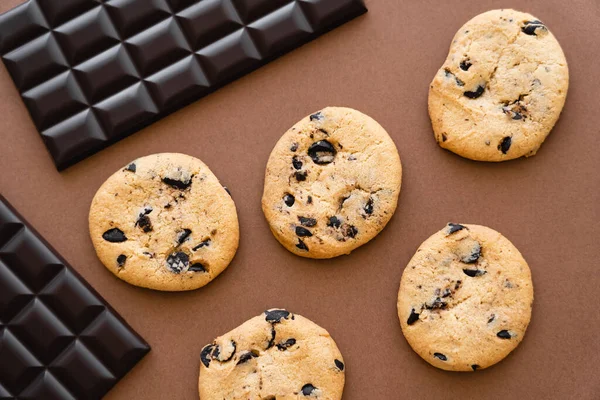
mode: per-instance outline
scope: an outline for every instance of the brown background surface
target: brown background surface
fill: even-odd
[[[347,361],[345,400],[418,398],[423,399],[466,398],[598,399],[600,352],[599,274],[600,244],[600,185],[598,139],[600,133],[598,48],[600,41],[600,4],[597,0],[499,1],[424,1],[366,0],[371,12],[245,77],[206,98],[62,172],[56,171],[3,65],[0,71],[0,191],[38,230],[94,286],[154,348],[151,353],[108,394],[107,399],[197,399],[199,353],[203,345],[270,307],[284,307],[311,319],[331,332]],[[497,164],[471,162],[439,148],[434,141],[427,112],[428,84],[446,57],[451,38],[462,24],[481,11],[509,6],[533,13],[547,24],[561,42],[570,66],[571,86],[562,117],[536,157]],[[270,233],[260,206],[265,165],[270,151],[282,133],[303,116],[327,105],[347,105],[371,115],[388,130],[399,150],[405,170],[398,211],[381,235],[349,256],[327,261],[314,261],[297,257],[282,248]],[[217,280],[202,289],[187,293],[161,293],[133,287],[115,278],[97,259],[88,236],[87,213],[94,192],[110,174],[133,159],[153,152],[184,152],[202,159],[232,191],[240,216],[241,244],[233,263]],[[448,373],[430,366],[413,353],[402,335],[396,312],[396,297],[402,271],[419,244],[449,221],[485,224],[503,233],[522,251],[533,272],[535,295],[532,322],[520,347],[499,365],[476,373]],[[19,0],[0,0],[0,12],[13,7]]]

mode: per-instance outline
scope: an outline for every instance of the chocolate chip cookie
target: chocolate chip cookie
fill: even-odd
[[[450,223],[445,228],[428,238],[419,248],[404,271],[398,296],[398,313],[403,333],[413,350],[429,363],[438,368],[455,371],[474,371],[488,367],[502,360],[522,341],[531,317],[533,290],[530,269],[520,253],[510,241],[496,231],[482,226]]]
[[[345,379],[345,366],[342,356],[335,343],[327,331],[304,317],[281,309],[271,309],[248,321],[204,347],[200,355],[199,395],[202,400],[273,399],[306,399],[341,400]]]
[[[90,235],[98,256],[104,265],[119,278],[133,285],[164,291],[179,291],[196,289],[205,285],[221,273],[228,265],[234,256],[238,246],[239,236],[238,220],[235,205],[230,195],[204,163],[198,159],[184,154],[162,153],[139,158],[113,174],[99,189],[92,202],[89,215]]]
[[[432,81],[429,92],[429,111],[436,140],[440,146],[466,158],[482,161],[503,161],[535,154],[557,121],[566,99],[569,82],[568,65],[560,45],[547,26],[534,16],[513,10],[507,9],[486,12],[475,17],[462,26],[453,39],[447,59]]]
[[[375,237],[386,225],[396,209],[401,183],[401,163],[395,144],[381,125],[367,115],[349,108],[329,107],[306,117],[296,124],[282,136],[271,153],[266,170],[262,207],[272,232],[282,245],[295,254],[311,258],[331,258],[348,253]]]

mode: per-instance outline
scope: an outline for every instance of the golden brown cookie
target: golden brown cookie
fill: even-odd
[[[204,163],[198,159],[184,154],[162,153],[139,158],[115,173],[100,187],[92,202],[89,215],[90,235],[98,256],[105,266],[119,278],[133,285],[164,291],[179,291],[196,289],[207,284],[226,268],[234,256],[238,246],[239,230],[235,205],[230,195]]]
[[[567,62],[558,41],[545,25],[532,15],[509,9],[488,11],[475,17],[462,26],[453,39],[447,58],[430,85],[429,96],[429,111],[436,140],[440,146],[466,158],[482,161],[503,161],[535,154],[557,121],[566,99],[569,82]]]
[[[438,368],[455,371],[472,371],[489,367],[503,359],[522,341],[531,317],[531,310],[533,299],[533,288],[529,266],[512,243],[498,232],[484,226],[449,223],[445,228],[431,236],[421,245],[403,273],[398,296],[398,313],[403,333],[411,347],[426,361]]]
[[[295,254],[311,258],[330,258],[349,253],[372,239],[386,226],[396,209],[401,183],[401,163],[395,144],[384,129],[375,120],[360,112],[349,108],[328,107],[301,120],[283,135],[273,150],[267,164],[262,205],[263,210],[272,232],[282,245]]]
[[[345,380],[345,366],[342,356],[335,343],[327,331],[305,318],[282,309],[272,309],[246,322],[203,348],[200,358],[199,394],[201,400],[268,400],[304,399],[337,400],[341,399]]]

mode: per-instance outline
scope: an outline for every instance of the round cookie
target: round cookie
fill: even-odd
[[[201,350],[200,361],[199,392],[201,400],[237,400],[245,399],[267,400],[306,399],[337,400],[341,399],[345,380],[345,365],[341,354],[335,343],[327,331],[306,318],[282,309],[268,310],[215,340]]]
[[[429,112],[436,140],[440,146],[469,159],[483,161],[503,161],[535,154],[557,121],[566,99],[569,82],[567,62],[559,43],[545,25],[532,15],[508,9],[485,12],[475,17],[462,26],[453,39],[447,59],[431,83],[429,93]]]
[[[133,285],[164,291],[179,291],[196,289],[205,285],[221,273],[228,265],[234,256],[238,246],[239,236],[238,219],[234,202],[226,190],[205,164],[198,159],[184,154],[162,153],[139,158],[115,173],[100,187],[92,202],[89,215],[89,227],[91,238],[99,258],[105,266],[119,278]]]
[[[401,280],[397,306],[402,331],[413,350],[433,366],[446,370],[457,371],[472,371],[489,367],[506,357],[522,340],[530,320],[533,297],[533,288],[529,266],[512,243],[498,232],[484,226],[449,223],[445,228],[428,238],[419,248],[404,271]]]
[[[283,135],[273,149],[267,164],[262,205],[263,210],[272,232],[282,245],[295,254],[310,258],[330,258],[349,253],[373,238],[385,227],[396,209],[401,183],[401,163],[395,144],[384,129],[375,120],[360,112],[349,108],[329,107],[304,118]]]

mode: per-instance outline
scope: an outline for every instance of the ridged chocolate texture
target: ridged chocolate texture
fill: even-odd
[[[118,314],[18,215],[0,195],[0,398],[39,399],[51,400],[90,399],[100,399],[130,370],[147,354],[150,348],[146,342],[124,322]]]
[[[362,0],[58,0],[30,0],[0,16],[0,54],[22,97],[58,169],[63,169],[98,151],[267,63],[272,60],[367,11]]]

